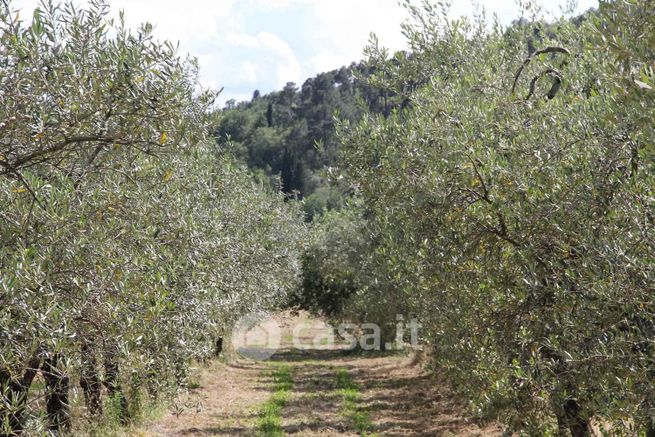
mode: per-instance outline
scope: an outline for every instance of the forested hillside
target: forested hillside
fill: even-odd
[[[354,64],[349,67],[321,74],[308,80],[300,87],[293,83],[288,83],[281,91],[263,95],[255,91],[251,102],[228,102],[219,125],[218,135],[221,142],[230,143],[236,154],[244,159],[253,168],[263,170],[267,176],[279,176],[281,188],[288,193],[310,194],[321,185],[314,172],[336,163],[337,147],[335,116],[354,121],[360,119],[363,113],[372,110],[376,112],[385,109],[382,93],[366,85],[365,80],[371,74],[363,64]]]
[[[217,134],[219,143],[245,162],[269,184],[293,197],[306,198],[306,210],[309,219],[324,210],[342,207],[345,200],[344,188],[329,184],[327,171],[336,165],[339,148],[335,123],[337,118],[357,122],[366,112],[389,114],[395,103],[395,95],[370,85],[368,79],[372,73],[372,69],[361,63],[318,75],[305,81],[300,87],[290,82],[280,91],[264,95],[255,90],[250,102],[228,101],[220,121]]]

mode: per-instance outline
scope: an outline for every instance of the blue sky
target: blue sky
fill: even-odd
[[[128,23],[134,26],[146,21],[153,23],[158,37],[180,42],[181,50],[198,58],[201,69],[201,80],[204,85],[216,89],[224,87],[221,102],[233,98],[237,100],[249,99],[256,88],[264,93],[281,88],[288,81],[300,83],[319,72],[330,70],[362,58],[362,51],[371,31],[375,32],[383,45],[395,50],[406,47],[399,26],[408,16],[396,0],[108,0],[114,11],[124,10]],[[501,21],[506,24],[519,15],[517,0],[477,0],[478,4],[487,10],[488,14],[496,13]],[[470,15],[474,10],[471,1],[453,1],[451,16]],[[12,0],[12,8],[23,9],[22,18],[30,13],[39,0]],[[568,0],[545,0],[538,2],[546,11],[557,12]],[[578,12],[598,5],[598,0],[578,0]],[[83,0],[74,0],[78,4],[84,4]]]

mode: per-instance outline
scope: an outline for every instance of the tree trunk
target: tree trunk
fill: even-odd
[[[582,416],[582,409],[580,405],[573,395],[576,391],[573,383],[569,381],[564,383],[564,391],[568,396],[561,405],[553,405],[554,412],[557,418],[559,433],[560,436],[567,436],[566,430],[569,431],[572,437],[588,437],[591,435],[589,421]],[[546,359],[554,361],[557,364],[553,370],[559,381],[565,381],[569,372],[567,364],[560,353],[548,347],[542,346],[540,349],[542,356]]]
[[[223,339],[222,337],[218,337],[215,342],[215,356],[218,357],[222,353],[223,349]]]
[[[119,409],[118,414],[121,424],[126,425],[128,422],[128,403],[120,383],[120,369],[115,357],[115,354],[112,350],[106,353],[104,361],[105,374],[105,378],[104,382],[108,392],[109,397],[118,404]]]
[[[84,341],[81,348],[82,356],[82,366],[80,380],[80,385],[83,390],[86,406],[90,416],[93,420],[102,417],[102,405],[101,392],[102,384],[98,373],[96,356],[95,352],[95,348],[92,342],[88,341]]]
[[[154,369],[149,369],[145,381],[145,386],[149,397],[151,401],[155,401],[159,398],[160,388],[157,383],[158,377],[158,372]]]
[[[48,429],[56,435],[63,435],[70,429],[71,425],[70,405],[69,398],[70,379],[66,373],[64,361],[60,354],[54,354],[45,358],[42,371],[46,384],[47,398],[46,409],[48,424]]]
[[[567,399],[562,406],[561,410],[556,413],[559,431],[559,436],[563,437],[568,435],[567,431],[570,432],[571,437],[589,437],[591,434],[588,420],[583,418],[580,414],[580,405],[573,399]]]
[[[29,390],[41,364],[41,356],[37,353],[30,361],[21,378],[17,379],[11,375],[10,369],[0,369],[0,437],[12,437],[22,435],[24,429],[25,415],[25,411]]]
[[[651,419],[647,427],[646,433],[646,437],[655,437],[655,425]]]

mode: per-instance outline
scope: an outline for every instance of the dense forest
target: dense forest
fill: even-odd
[[[337,165],[339,146],[336,130],[336,120],[359,121],[365,113],[378,113],[388,115],[398,100],[396,94],[370,84],[368,80],[374,72],[364,62],[310,77],[299,89],[294,83],[288,83],[281,91],[263,95],[258,91],[254,92],[251,101],[239,103],[228,101],[218,125],[217,135],[219,143],[243,161],[268,184],[294,198],[305,198],[305,210],[309,220],[326,210],[338,209],[344,205],[347,188],[330,182],[328,171]]]
[[[44,2],[30,21],[21,21],[9,1],[0,6],[0,437],[69,433],[74,428],[70,394],[79,385],[90,430],[110,414],[125,425],[139,419],[146,402],[169,399],[188,384],[190,368],[221,353],[224,341],[239,317],[257,311],[306,310],[331,320],[378,324],[389,341],[399,314],[418,319],[431,371],[443,376],[479,421],[501,423],[508,435],[590,436],[599,428],[606,435],[655,437],[655,7],[650,0],[603,1],[596,12],[547,20],[531,8],[509,27],[483,17],[450,19],[441,5],[405,3],[412,19],[402,26],[410,50],[391,54],[372,39],[365,60],[265,95],[255,91],[251,100],[216,109],[216,94],[199,86],[197,63],[153,36],[151,25],[128,29],[121,14],[112,20],[107,2],[94,0],[84,9]]]

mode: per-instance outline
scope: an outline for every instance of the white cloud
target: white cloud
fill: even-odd
[[[404,9],[397,4],[397,0],[361,0],[357,1],[345,0],[333,0],[328,2],[322,1],[314,1],[314,11],[317,24],[315,32],[311,37],[317,41],[317,47],[330,48],[330,52],[324,51],[316,55],[316,61],[326,61],[328,52],[334,68],[361,59],[364,46],[368,43],[371,32],[375,32],[379,37],[381,44],[393,50],[398,50],[406,47],[405,40],[400,31],[400,25],[408,16]]]
[[[261,43],[257,37],[249,34],[241,33],[231,33],[226,35],[225,39],[226,43],[231,45],[249,48],[261,48]]]
[[[113,15],[117,15],[118,11],[124,10],[128,25],[135,27],[146,22],[152,23],[156,29],[156,33],[159,37],[175,41],[180,41],[182,46],[192,45],[194,41],[210,39],[217,37],[219,28],[229,26],[239,26],[238,16],[234,13],[238,0],[188,0],[184,2],[177,0],[109,0]],[[12,0],[12,6],[23,9],[25,13],[31,15],[31,11],[39,4],[41,0]],[[83,5],[88,2],[84,0],[72,0],[75,5]],[[71,0],[63,0],[67,2]]]
[[[311,1],[313,0],[249,0],[249,6],[258,10],[271,10],[283,8],[286,8],[294,4]]]
[[[335,53],[331,51],[323,51],[311,57],[306,65],[306,70],[310,71],[321,72],[329,71],[339,66],[347,64],[356,59],[351,57],[349,61],[344,62],[344,56]]]
[[[406,48],[405,40],[400,30],[400,24],[409,16],[396,0],[184,0],[109,0],[114,14],[123,8],[130,27],[148,21],[154,24],[156,37],[180,42],[181,51],[198,57],[203,85],[215,88],[226,87],[222,100],[250,96],[255,88],[268,92],[279,88],[289,81],[298,83],[319,72],[334,69],[362,58],[362,50],[369,38],[369,32],[374,31],[379,37],[381,44],[393,50]],[[486,8],[489,16],[496,12],[505,25],[519,14],[515,0],[478,0],[479,4]],[[475,10],[468,0],[454,0],[450,16],[469,15]],[[13,0],[12,7],[25,9],[20,16],[27,20],[39,0]],[[542,0],[545,9],[556,12],[567,0]],[[598,5],[598,0],[579,0],[579,11]],[[77,4],[85,4],[85,0],[73,0]]]
[[[159,37],[181,42],[181,46],[191,48],[194,42],[216,38],[220,27],[239,25],[232,14],[237,0],[193,0],[181,2],[177,0],[110,0],[113,10],[124,10],[129,24],[135,26],[143,22],[150,22],[155,25],[156,33]]]
[[[250,49],[253,56],[249,57],[249,61],[241,64],[246,66],[250,73],[258,74],[260,63],[265,62],[269,72],[276,71],[276,85],[281,86],[290,81],[299,82],[302,78],[302,70],[299,60],[287,42],[281,39],[279,36],[269,32],[261,32],[256,35],[231,33],[226,36],[225,42],[236,49],[241,48],[245,48]]]
[[[258,36],[263,41],[266,48],[270,48],[275,53],[279,55],[282,61],[277,66],[278,82],[281,84],[291,81],[299,82],[302,78],[301,76],[302,70],[299,62],[291,47],[284,41],[276,35],[262,31]]]
[[[241,69],[243,72],[244,77],[244,81],[253,85],[256,85],[259,79],[260,75],[260,66],[255,63],[251,62],[243,62],[241,65]]]

